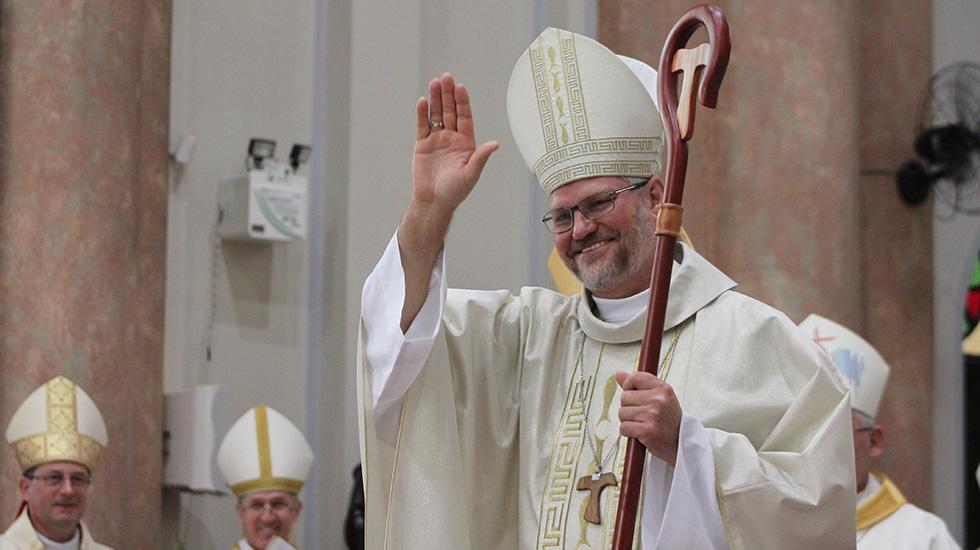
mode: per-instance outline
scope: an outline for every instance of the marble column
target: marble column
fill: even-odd
[[[893,366],[892,380],[879,416],[892,436],[883,463],[913,502],[928,507],[930,503],[930,448],[932,327],[931,314],[931,209],[908,209],[898,200],[892,176],[882,174],[896,169],[911,152],[917,99],[930,73],[930,2],[923,0],[902,3],[821,1],[792,3],[719,0],[731,26],[733,51],[716,110],[699,110],[685,189],[685,226],[698,250],[741,284],[739,290],[783,310],[797,323],[811,312],[821,313],[865,334]],[[657,67],[665,35],[684,11],[701,2],[689,0],[600,1],[598,39],[616,52],[639,58]],[[701,31],[690,44],[707,39]]]
[[[40,384],[59,373],[73,379],[91,395],[106,419],[110,440],[91,486],[86,520],[98,540],[116,548],[152,548],[158,546],[161,513],[163,316],[168,162],[167,137],[169,104],[170,0],[144,0],[139,2],[20,0],[1,0],[0,5],[0,423],[4,427],[21,401]],[[0,451],[0,518],[11,519],[19,503],[14,491],[19,472],[11,450]]]

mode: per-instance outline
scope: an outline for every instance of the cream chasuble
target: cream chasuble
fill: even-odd
[[[366,549],[609,548],[619,486],[604,489],[599,504],[600,526],[583,521],[589,492],[575,490],[576,481],[596,468],[584,424],[589,421],[597,438],[595,455],[602,457],[616,449],[610,461],[619,480],[626,444],[617,445],[619,393],[613,373],[635,369],[646,311],[620,326],[605,323],[594,315],[584,295],[569,297],[541,288],[525,288],[516,296],[506,291],[449,290],[444,299],[431,293],[421,315],[434,303],[443,316],[431,351],[419,358],[398,357],[422,367],[406,388],[375,388],[363,365],[377,337],[362,327],[358,376],[366,501]],[[677,394],[683,410],[680,453],[707,453],[715,472],[689,471],[660,464],[661,480],[648,480],[644,487],[663,487],[663,495],[643,495],[644,503],[659,502],[663,517],[652,517],[654,540],[644,540],[645,548],[711,548],[694,508],[671,506],[669,490],[677,477],[714,484],[725,537],[732,548],[853,548],[855,491],[849,400],[827,357],[781,313],[729,289],[735,283],[691,250],[680,245],[681,260],[671,284],[662,353],[674,349],[665,378]],[[363,296],[363,309],[373,300],[403,300],[404,289],[383,288],[377,296]],[[583,386],[576,371],[580,349]],[[641,510],[645,530],[650,510]],[[709,448],[697,448],[696,441],[709,441]],[[384,407],[401,404],[391,416]]]
[[[44,550],[44,546],[38,538],[29,518],[29,512],[25,510],[10,526],[7,531],[0,536],[0,550]],[[94,541],[86,525],[81,522],[81,539],[80,550],[113,550],[109,547],[98,543]]]
[[[959,550],[960,546],[952,537],[942,519],[907,502],[897,486],[881,472],[871,472],[866,488],[858,495],[857,522],[857,550]]]

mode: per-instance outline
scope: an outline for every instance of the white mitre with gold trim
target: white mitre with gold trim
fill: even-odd
[[[13,416],[6,431],[7,442],[13,447],[22,471],[50,462],[66,461],[78,463],[92,470],[96,467],[103,449],[108,442],[107,430],[101,413],[87,393],[70,380],[61,375],[52,379],[37,389],[22,403]]]
[[[276,490],[298,493],[305,482],[314,458],[314,454],[302,432],[283,415],[270,407],[259,405],[249,410],[234,423],[225,436],[218,450],[217,463],[232,491],[238,496],[257,491]]]
[[[663,131],[655,100],[634,73],[635,69],[604,46],[589,38],[566,30],[548,28],[539,35],[518,60],[512,72],[507,91],[507,110],[511,130],[523,158],[548,195],[561,186],[580,179],[600,176],[647,177],[660,173]],[[637,61],[644,66],[645,75],[652,73],[652,84],[656,83],[656,71]]]
[[[873,418],[877,415],[878,407],[890,373],[889,367],[878,351],[859,335],[839,324],[816,314],[811,314],[800,325],[807,335],[822,348],[830,354],[834,364],[843,375],[851,389],[851,403],[853,408]]]

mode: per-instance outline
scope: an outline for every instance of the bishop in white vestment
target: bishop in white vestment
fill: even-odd
[[[13,449],[23,474],[19,490],[3,494],[20,494],[22,503],[18,517],[0,537],[0,550],[112,550],[95,541],[86,525],[81,519],[85,512],[92,475],[108,442],[108,436],[104,420],[97,406],[87,393],[68,378],[57,376],[32,392],[19,407],[10,421],[6,433],[6,439]]]
[[[621,59],[590,38],[548,28],[517,62],[508,93],[508,110],[517,145],[551,199],[553,209],[544,217],[564,261],[575,266],[588,291],[570,297],[542,288],[523,288],[519,293],[447,289],[447,267],[441,249],[450,214],[466,196],[495,145],[470,146],[460,179],[443,177],[451,168],[429,170],[433,156],[454,154],[461,135],[473,142],[468,95],[448,74],[430,84],[430,98],[419,101],[413,199],[397,233],[364,288],[358,375],[366,499],[366,547],[372,549],[609,548],[624,458],[627,424],[645,425],[635,410],[657,410],[655,428],[674,424],[673,440],[647,450],[638,541],[641,548],[817,549],[854,547],[854,471],[847,389],[826,358],[782,313],[731,290],[735,283],[691,249],[679,245],[667,309],[659,382],[634,375],[646,317],[649,232],[663,188],[658,178],[662,129],[648,90],[655,88],[656,74],[638,61]],[[667,404],[646,409],[645,395]],[[648,392],[630,382],[651,384]]]
[[[257,405],[244,413],[232,426],[223,438],[216,457],[217,464],[230,488],[238,499],[236,511],[242,526],[243,536],[237,543],[231,546],[231,550],[296,550],[290,541],[293,526],[298,520],[303,507],[298,495],[305,482],[314,459],[313,451],[302,432],[286,417],[274,409],[265,405]]]
[[[941,518],[908,502],[897,486],[882,472],[872,469],[872,463],[882,456],[884,431],[881,425],[876,423],[877,412],[890,372],[888,364],[876,349],[857,334],[840,324],[812,313],[799,326],[832,357],[835,366],[844,376],[852,391],[852,416],[855,453],[857,494],[857,528],[856,537],[858,550],[959,550],[959,544],[955,541]]]

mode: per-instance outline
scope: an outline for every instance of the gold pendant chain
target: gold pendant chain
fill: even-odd
[[[616,444],[609,453],[608,451],[601,461],[596,445],[597,438],[589,420],[585,400],[586,385],[582,363],[586,336],[583,332],[575,368],[577,372],[581,389],[579,396],[580,403],[586,411],[586,415],[584,423],[587,434],[587,440],[592,454],[595,467],[592,476],[593,480],[598,479],[609,459],[618,451],[620,438],[616,437]],[[600,369],[605,343],[601,342],[596,367],[596,373]]]
[[[605,468],[605,464],[617,453],[622,436],[616,438],[616,443],[613,448],[602,457],[601,462],[596,443],[598,441],[589,419],[585,399],[586,383],[584,375],[583,359],[585,342],[588,337],[583,333],[574,369],[578,375],[579,383],[582,389],[579,398],[580,403],[586,411],[584,422],[588,442],[595,466],[592,476],[593,480],[597,480]],[[683,325],[674,329],[669,347],[661,363],[659,379],[665,380],[671,364],[674,351]],[[600,347],[596,365],[596,372],[598,376],[605,345],[605,342],[600,342]],[[639,356],[639,351],[634,366],[634,371],[638,370]]]

